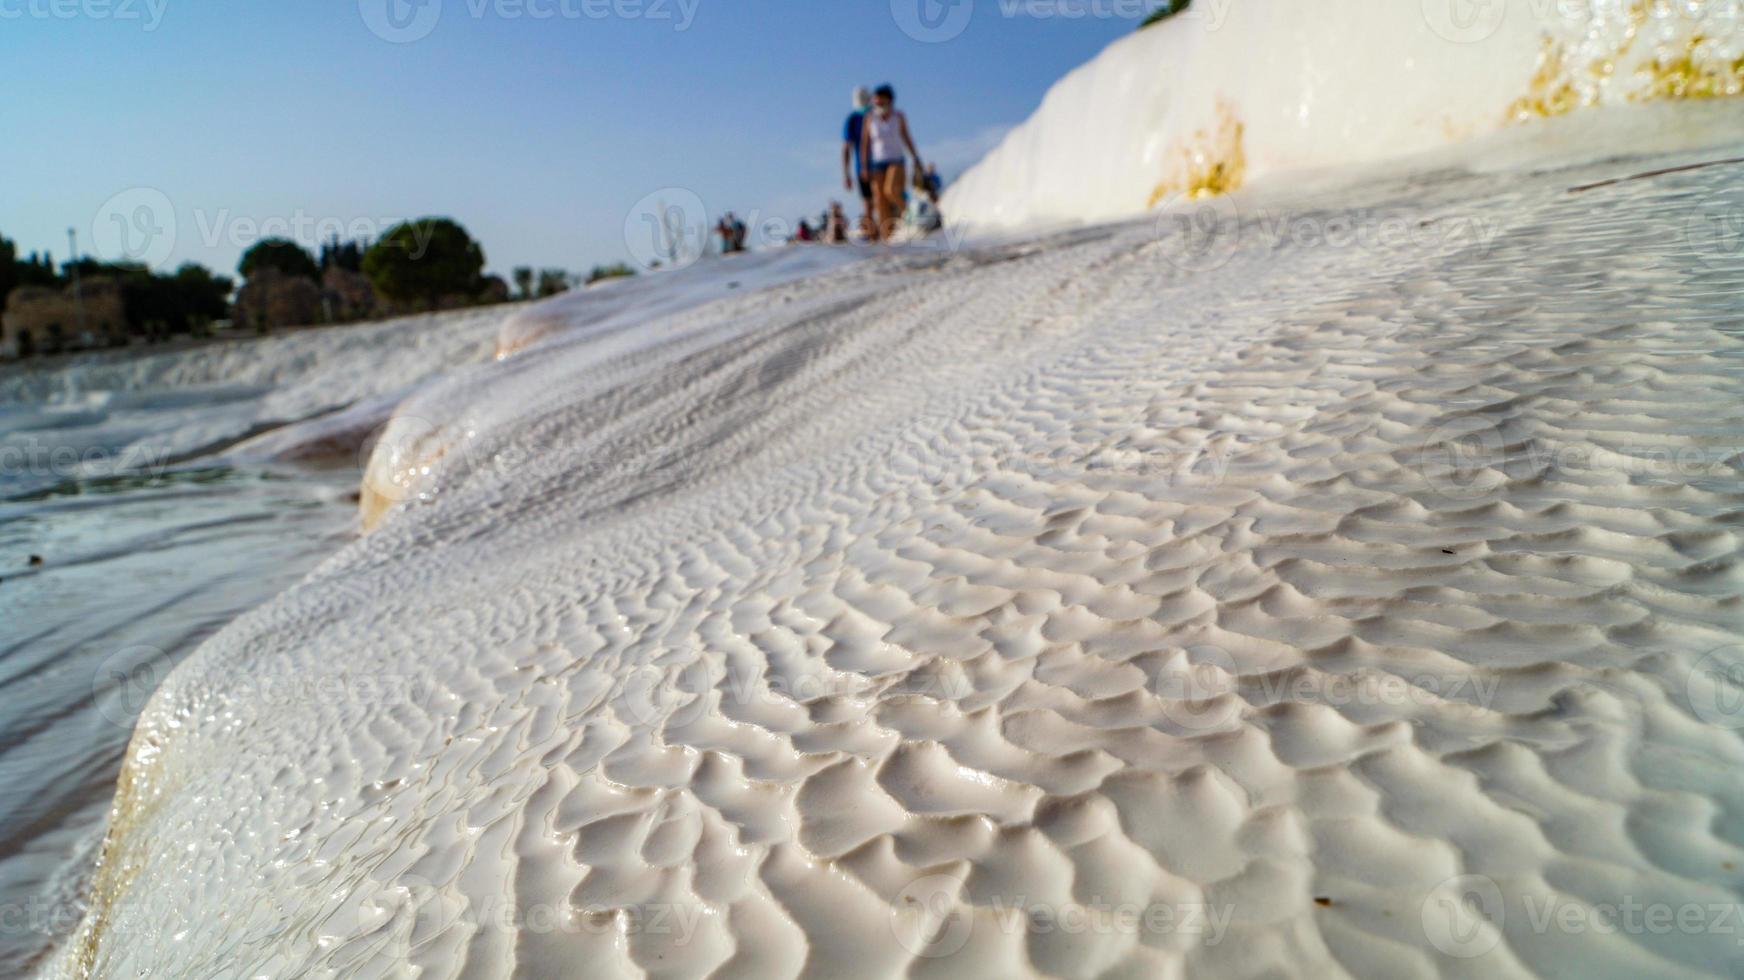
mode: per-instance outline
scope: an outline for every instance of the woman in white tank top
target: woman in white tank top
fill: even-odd
[[[892,110],[882,116],[875,111],[868,114],[865,125],[870,145],[870,158],[874,167],[894,163],[902,163],[905,159],[902,135],[904,117],[901,112]]]
[[[874,96],[874,106],[866,113],[862,129],[862,173],[873,189],[874,240],[885,240],[893,233],[904,210],[907,180],[905,151],[914,158],[917,173],[925,171],[909,130],[905,115],[894,108],[895,92],[889,85],[879,87]]]

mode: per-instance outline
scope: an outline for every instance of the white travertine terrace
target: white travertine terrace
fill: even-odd
[[[1611,108],[1521,129],[1458,157],[1317,181],[1263,180],[1212,209],[965,247],[899,250],[794,279],[777,254],[737,258],[741,289],[635,316],[595,317],[586,295],[526,318],[508,357],[419,388],[378,450],[376,529],[281,598],[232,624],[174,672],[140,720],[87,920],[48,970],[58,976],[600,977],[605,976],[1726,976],[1744,971],[1744,947],[1712,910],[1737,907],[1744,884],[1744,708],[1731,681],[1740,667],[1744,255],[1736,246],[1744,170],[1712,161],[1744,155],[1736,102]],[[1697,909],[1699,929],[1611,928],[1603,908]],[[635,287],[684,291],[722,269],[705,263]],[[1247,115],[1249,167],[1268,159],[1262,121]],[[1695,168],[1570,191],[1638,171]]]
[[[1343,168],[1445,147],[1538,117],[1649,101],[1744,95],[1744,3],[1731,0],[1341,0],[1311,3],[1198,0],[1184,13],[1117,43],[1055,85],[1036,113],[948,191],[942,209],[955,227],[980,231],[1119,219],[1219,183],[1319,168]],[[1234,171],[1213,179],[1218,166]]]

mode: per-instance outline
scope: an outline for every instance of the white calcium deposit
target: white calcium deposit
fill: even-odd
[[[709,262],[525,311],[503,331],[504,357],[419,388],[376,450],[364,507],[374,530],[277,600],[238,620],[176,669],[139,721],[86,920],[49,968],[52,976],[617,977],[1729,976],[1744,972],[1744,724],[1740,515],[1744,510],[1744,168],[1737,102],[1600,109],[1509,131],[1466,154],[1309,184],[1267,179],[1213,208],[962,248],[777,253]],[[1213,38],[1240,72],[1317,83],[1241,89],[1250,167],[1285,165],[1283,121],[1300,145],[1388,155],[1401,142],[1317,109],[1361,93],[1370,107],[1472,86],[1508,104],[1492,72],[1448,78],[1441,40],[1377,13],[1373,56],[1349,5],[1266,4],[1271,20],[1233,12]],[[1119,214],[1063,203],[1054,168],[1081,151],[1040,141],[1080,74],[955,193],[965,210],[1007,168],[1011,207],[1038,216]],[[1195,79],[1166,32],[1118,44],[1104,59],[1143,61],[1178,91]],[[1108,115],[1084,139],[1143,143]],[[1423,75],[1383,73],[1372,59],[1415,60]],[[1121,172],[1119,190],[1145,196],[1153,177]],[[1538,38],[1507,35],[1529,61]]]
[[[1363,164],[1443,147],[1539,117],[1645,101],[1744,94],[1744,2],[1726,0],[1339,0],[1312,3],[1196,0],[1185,12],[1119,42],[1056,84],[1034,115],[946,192],[943,213],[962,232],[1112,220],[1140,214],[1159,203],[1271,174]]]
[[[90,470],[102,472],[117,460],[135,461],[143,467],[219,451],[259,460],[336,454],[356,456],[365,441],[418,386],[433,377],[489,358],[502,307],[449,315],[418,316],[340,329],[297,330],[261,339],[226,339],[192,349],[139,356],[84,355],[54,369],[0,373],[0,412],[33,417],[36,431],[55,434],[57,441],[102,448]]]

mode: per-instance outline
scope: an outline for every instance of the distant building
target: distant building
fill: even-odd
[[[317,325],[325,320],[323,289],[312,280],[298,276],[288,276],[271,267],[255,271],[238,292],[234,306],[237,325],[258,330]]]
[[[507,303],[511,297],[510,287],[507,282],[500,277],[494,275],[485,277],[482,282],[481,291],[476,301],[487,304]]]
[[[323,274],[322,289],[322,300],[326,321],[344,323],[367,319],[375,315],[380,305],[368,278],[359,272],[348,270],[335,265],[326,268]]]
[[[29,286],[15,288],[7,298],[4,313],[0,315],[0,358],[10,359],[127,344],[128,328],[120,283],[107,277],[92,277],[80,283],[76,296],[72,285],[64,288]]]

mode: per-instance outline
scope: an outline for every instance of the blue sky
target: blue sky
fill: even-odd
[[[118,240],[106,224],[148,202],[155,245],[144,257],[171,266],[190,259],[232,274],[243,247],[264,231],[379,230],[385,222],[428,214],[453,215],[484,244],[491,270],[505,275],[516,265],[587,267],[628,257],[624,224],[637,202],[663,187],[693,190],[709,210],[795,218],[840,196],[837,143],[852,84],[891,81],[923,151],[954,175],[1032,111],[1053,81],[1135,27],[1128,3],[1083,1],[1090,16],[1064,17],[1046,0],[774,0],[415,0],[199,0],[0,0],[0,174],[0,235],[65,259],[68,227],[78,228],[83,252],[112,253]]]

